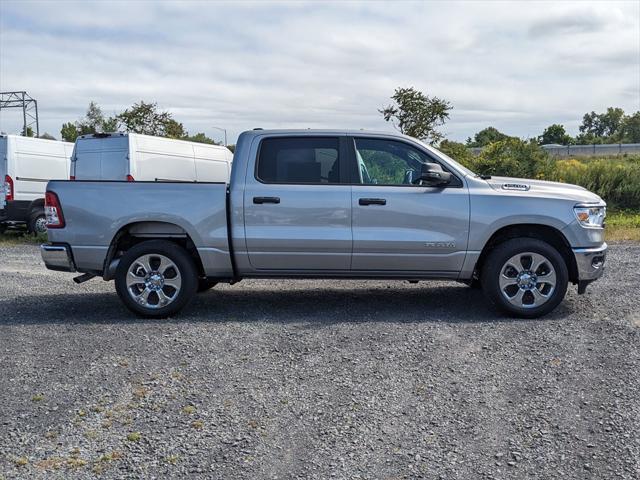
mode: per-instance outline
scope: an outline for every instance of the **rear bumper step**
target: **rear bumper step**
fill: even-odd
[[[44,244],[40,246],[41,251],[41,255],[46,267],[51,270],[59,271],[72,272],[76,272],[76,267],[74,263],[70,247],[65,244]]]

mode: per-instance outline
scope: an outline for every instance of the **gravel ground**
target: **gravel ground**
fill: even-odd
[[[606,276],[578,297],[573,286],[564,303],[548,317],[532,321],[503,318],[486,307],[480,292],[453,283],[437,282],[416,284],[370,281],[245,281],[232,287],[222,286],[200,296],[180,317],[166,321],[136,320],[121,305],[110,283],[94,280],[77,287],[68,274],[45,271],[35,246],[3,247],[0,256],[0,478],[204,478],[227,479],[294,478],[457,479],[486,478],[640,479],[640,314],[637,309],[640,262],[640,245],[613,245]]]

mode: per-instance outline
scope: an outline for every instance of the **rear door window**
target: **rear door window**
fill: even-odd
[[[293,137],[289,138],[269,138],[262,141],[259,152],[256,173],[257,179],[264,183],[297,184],[335,184],[346,183],[341,174],[341,163],[339,141],[337,137]]]

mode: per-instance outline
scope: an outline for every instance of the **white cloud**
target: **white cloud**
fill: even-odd
[[[618,105],[628,111],[640,109],[640,4],[633,2],[612,3],[456,2],[285,3],[141,2],[20,2],[0,1],[0,90],[26,90],[39,101],[41,129],[59,135],[60,123],[80,117],[91,99],[97,101],[107,113],[117,112],[140,100],[156,101],[192,132],[203,131],[217,135],[210,125],[228,127],[231,140],[242,130],[257,127],[334,127],[390,129],[376,110],[386,104],[395,87],[412,86],[451,101],[455,108],[445,129],[450,138],[461,140],[490,124],[512,135],[536,136],[549,123],[563,122],[574,133],[584,112]],[[18,130],[17,117],[2,113],[0,129]]]

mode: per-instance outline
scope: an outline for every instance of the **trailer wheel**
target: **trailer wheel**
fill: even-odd
[[[568,269],[562,255],[552,246],[543,241],[532,238],[517,238],[509,240],[494,247],[484,263],[481,275],[482,288],[489,301],[506,313],[523,318],[537,318],[550,312],[564,299],[568,284]]]
[[[195,295],[198,285],[197,270],[193,260],[186,250],[173,242],[160,240],[149,240],[136,245],[126,252],[122,257],[116,270],[115,279],[116,290],[122,302],[133,312],[143,317],[152,318],[165,318],[180,311]]]

